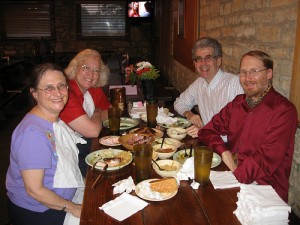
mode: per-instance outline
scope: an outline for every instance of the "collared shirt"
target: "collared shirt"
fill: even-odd
[[[70,80],[69,83],[69,98],[65,108],[64,109],[60,114],[60,118],[67,124],[86,113],[83,107],[84,96],[75,80]],[[88,91],[92,97],[93,100],[96,108],[101,108],[99,109],[105,110],[109,108],[110,104],[108,100],[101,87],[96,87],[98,88],[92,88],[88,89]]]
[[[204,125],[208,123],[214,115],[220,111],[226,104],[234,99],[236,95],[244,93],[242,88],[239,82],[239,76],[224,72],[220,68],[218,72],[209,84],[201,77],[197,78],[176,100],[174,104],[174,108],[179,114],[183,115],[184,112],[192,109],[196,105],[198,105],[199,112]]]
[[[207,125],[200,130],[198,134],[199,140],[203,142],[210,147],[216,152],[221,155],[225,150],[229,150],[234,153],[238,153],[238,166],[234,173],[237,179],[242,183],[251,183],[255,181],[260,184],[268,184],[272,186],[283,200],[287,202],[288,198],[289,177],[292,163],[294,148],[295,134],[297,127],[297,112],[295,106],[283,96],[271,88],[269,92],[255,108],[250,109],[245,100],[245,95],[239,95],[233,101],[229,103],[217,114],[212,119]],[[227,147],[220,137],[220,135],[227,135],[228,139]]]

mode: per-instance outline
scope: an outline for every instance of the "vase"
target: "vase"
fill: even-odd
[[[155,80],[153,79],[144,79],[146,80],[141,80],[142,82],[142,86],[144,98],[145,101],[151,101],[156,100],[156,97],[154,91]]]

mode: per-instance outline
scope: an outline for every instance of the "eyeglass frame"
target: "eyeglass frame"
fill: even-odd
[[[61,83],[56,86],[56,87],[52,85],[48,85],[43,88],[36,88],[36,90],[40,90],[45,92],[47,94],[53,94],[56,90],[60,92],[60,93],[68,91],[69,86],[67,86],[69,85],[65,83]],[[51,90],[47,90],[47,88],[51,88]],[[62,87],[65,90],[61,90]]]
[[[266,70],[268,70],[268,68],[260,69],[261,70],[257,69],[251,68],[253,69],[251,69],[247,71],[243,71],[243,75],[241,75],[241,71],[238,72],[238,76],[241,77],[245,77],[247,76],[252,77],[256,77],[260,74],[258,73]]]
[[[196,63],[202,62],[202,61],[206,63],[208,63],[214,61],[212,60],[221,56],[218,55],[214,56],[210,55],[205,56],[203,59],[201,56],[197,56],[193,58],[193,61]]]
[[[95,75],[100,76],[101,72],[101,69],[95,68],[91,68],[91,66],[85,65],[85,64],[81,66],[81,67],[83,71],[83,72],[88,73],[93,72],[93,74],[97,74]]]

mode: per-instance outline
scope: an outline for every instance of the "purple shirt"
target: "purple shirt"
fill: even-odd
[[[55,149],[55,140],[53,130],[53,124],[32,114],[27,114],[13,132],[11,144],[10,161],[10,165],[7,172],[6,181],[6,186],[8,193],[7,192],[9,198],[14,204],[32,211],[43,212],[49,209],[49,208],[29,196],[26,192],[21,174],[22,170],[44,169],[44,176],[43,185],[47,188],[55,193],[59,196],[70,201],[73,197],[76,190],[75,188],[53,188],[53,180],[57,165],[57,157]]]
[[[297,112],[295,106],[272,88],[269,92],[257,106],[253,109],[249,108],[245,101],[245,95],[239,95],[233,101],[229,103],[217,114],[212,119],[206,126],[199,131],[198,135],[200,140],[210,147],[220,155],[227,149],[234,153],[238,153],[238,166],[234,173],[237,179],[242,183],[251,183],[255,181],[260,184],[270,184],[284,201],[288,202],[288,196],[289,178],[293,156],[294,148],[295,134],[297,127]],[[219,135],[227,135],[228,139],[228,145],[227,147]]]

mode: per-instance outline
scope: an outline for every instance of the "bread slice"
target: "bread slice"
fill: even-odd
[[[150,187],[152,191],[163,193],[171,193],[175,192],[178,188],[177,182],[175,178],[165,178],[161,179],[153,181],[150,182]]]

